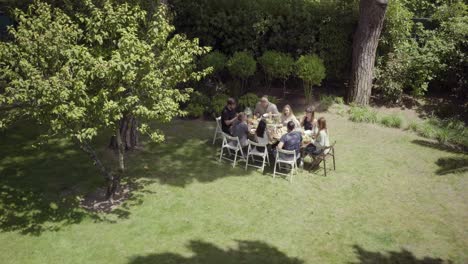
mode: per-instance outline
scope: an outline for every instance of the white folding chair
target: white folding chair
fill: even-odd
[[[216,119],[215,117],[216,123],[216,127],[213,139],[213,143],[211,144],[215,144],[216,140],[218,139],[222,139],[223,137],[223,133],[221,123],[221,117],[217,117]]]
[[[219,162],[223,159],[231,161],[233,161],[233,167],[235,167],[237,162],[238,162],[238,153],[240,152],[239,162],[240,161],[245,161],[245,157],[243,153],[242,147],[240,143],[240,141],[238,137],[233,137],[222,132],[223,138],[221,149],[221,152]],[[226,148],[229,154],[229,157],[223,156],[224,150]],[[231,151],[234,151],[234,158],[232,159],[230,158],[231,154]]]
[[[274,169],[273,178],[275,178],[276,174],[282,175],[288,177],[289,175],[290,179],[290,182],[292,182],[293,175],[298,173],[298,167],[297,163],[300,156],[301,155],[297,155],[295,150],[289,150],[277,149],[275,164]],[[290,168],[289,173],[285,173],[277,172],[277,168],[278,166],[278,170],[284,169],[288,169],[288,165]]]
[[[246,163],[245,170],[247,170],[247,167],[250,166],[252,167],[261,169],[262,173],[263,173],[266,161],[270,166],[270,163],[266,144],[260,144],[250,140],[248,140],[249,145],[248,146],[247,154],[246,159]],[[255,165],[256,159],[255,161],[255,157],[259,157],[263,160],[259,160],[262,162],[262,165],[260,166]],[[249,157],[253,158],[252,159],[252,163],[250,165],[249,162]],[[263,151],[258,149],[260,149],[263,148]]]

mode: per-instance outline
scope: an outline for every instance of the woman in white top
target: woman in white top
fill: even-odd
[[[296,118],[290,105],[285,105],[283,108],[283,110],[281,116],[281,124],[282,122],[283,126],[287,126],[287,124],[291,121],[293,121],[295,125],[295,128],[300,128],[300,124],[297,118]]]
[[[313,156],[319,155],[323,153],[328,153],[329,149],[325,149],[330,145],[329,143],[329,139],[326,122],[325,118],[322,117],[318,119],[318,130],[319,130],[316,138],[312,143],[307,146],[305,150],[307,154],[311,154]]]
[[[329,149],[325,149],[330,145],[329,140],[327,126],[325,118],[321,117],[320,119],[319,117],[318,123],[319,131],[315,140],[313,144],[314,144],[318,151],[319,149],[321,153],[323,150],[325,154],[328,153]]]

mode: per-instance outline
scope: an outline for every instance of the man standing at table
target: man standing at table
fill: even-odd
[[[254,114],[260,117],[261,116],[264,114],[269,113],[277,115],[279,112],[276,105],[270,102],[269,101],[267,96],[265,95],[264,95],[257,104],[255,109]]]
[[[235,121],[236,121],[238,115],[235,110],[236,108],[236,102],[234,98],[230,98],[227,100],[227,104],[223,110],[221,115],[221,119],[222,131],[228,135],[232,135],[230,129]]]

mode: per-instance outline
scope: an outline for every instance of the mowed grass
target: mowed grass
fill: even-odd
[[[20,129],[7,131],[0,142],[0,263],[280,263],[449,263],[468,263],[468,190],[467,155],[455,152],[408,132],[369,124],[354,123],[335,115],[325,113],[332,141],[336,140],[337,169],[324,177],[323,170],[300,173],[292,183],[280,178],[272,179],[270,172],[262,174],[252,169],[245,171],[242,165],[233,169],[227,162],[217,162],[217,148],[211,145],[214,122],[202,121],[177,121],[160,127],[166,132],[167,140],[165,144],[144,144],[143,149],[129,155],[128,177],[143,186],[127,204],[111,215],[94,215],[79,209],[76,200],[66,195],[71,187],[73,195],[82,195],[102,183],[94,167],[81,152],[64,140],[58,140],[38,150],[30,147],[34,133]],[[106,138],[96,144],[105,146]]]

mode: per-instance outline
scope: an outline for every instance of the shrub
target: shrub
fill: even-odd
[[[349,110],[349,119],[354,122],[373,123],[377,122],[377,112],[367,107],[356,106],[352,106]]]
[[[218,51],[214,51],[202,57],[200,61],[200,66],[203,68],[213,67],[213,71],[212,74],[216,74],[224,69],[227,61],[227,57],[225,55]]]
[[[407,129],[412,131],[417,132],[419,128],[419,126],[420,126],[418,122],[414,121],[411,121],[408,125]]]
[[[196,91],[191,94],[189,103],[185,109],[186,113],[187,112],[188,116],[197,118],[202,116],[209,110],[210,100],[207,96],[197,91]]]
[[[296,63],[296,72],[297,76],[303,80],[304,88],[305,95],[307,103],[310,103],[312,98],[312,87],[315,85],[320,85],[322,80],[325,78],[325,67],[322,60],[316,55],[315,54],[311,55],[306,55],[300,56]]]
[[[227,99],[228,101],[229,96],[225,94],[218,94],[214,96],[211,101],[211,107],[210,112],[216,117],[220,116],[221,113],[223,109],[226,105]]]
[[[268,88],[270,85],[272,78],[278,78],[282,80],[283,84],[283,89],[285,93],[285,83],[288,78],[292,73],[294,65],[294,61],[292,57],[288,54],[275,51],[266,51],[262,56],[258,58],[258,61],[262,67],[265,73]]]
[[[335,100],[333,95],[320,95],[320,108],[322,111],[326,111],[334,104]]]
[[[333,95],[320,95],[320,106],[321,110],[326,111],[334,104],[344,105],[344,101],[343,97],[337,97]]]
[[[429,122],[424,122],[420,124],[417,129],[417,133],[421,136],[427,138],[435,138],[436,134],[437,134],[436,127]]]
[[[256,62],[252,55],[248,52],[237,52],[228,60],[227,64],[227,67],[230,73],[234,76],[244,80],[251,76],[255,74],[256,68]]]
[[[227,67],[232,76],[239,78],[241,81],[241,88],[240,94],[242,94],[247,80],[250,76],[254,75],[256,70],[256,62],[252,55],[248,52],[237,52],[227,61]]]
[[[240,107],[243,109],[248,108],[246,107],[254,108],[256,104],[259,100],[259,97],[255,94],[251,93],[247,93],[239,98],[238,102]]]
[[[401,128],[403,121],[403,120],[399,115],[393,114],[391,115],[385,116],[381,118],[379,122],[383,125],[387,127],[400,128]]]
[[[344,98],[342,97],[335,97],[334,100],[335,98],[335,103],[340,105],[344,105]]]
[[[448,143],[468,148],[468,130],[463,122],[458,120],[452,119],[443,119],[443,120],[433,117],[419,124],[414,122],[409,125],[409,129],[413,130],[419,135],[423,137],[428,138],[435,139],[442,144],[446,144]]]

